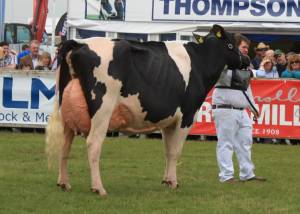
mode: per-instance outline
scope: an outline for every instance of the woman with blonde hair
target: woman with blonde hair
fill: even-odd
[[[51,57],[50,53],[46,52],[43,52],[40,57],[39,60],[38,64],[35,68],[35,70],[44,70],[46,71],[51,70]]]
[[[293,78],[300,79],[300,55],[298,54],[293,54],[288,57],[288,62],[287,69],[282,73],[281,77],[286,78]]]
[[[279,76],[274,63],[272,59],[268,57],[265,57],[262,61],[260,65],[259,70],[256,71],[256,77],[261,78],[279,78]]]

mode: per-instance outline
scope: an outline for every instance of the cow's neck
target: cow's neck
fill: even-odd
[[[189,79],[189,81],[181,108],[183,115],[181,127],[191,127],[194,117],[194,116],[197,111],[201,106],[205,99],[207,95],[211,89],[217,81],[225,65],[224,60],[222,60],[222,53],[218,52],[218,48],[217,51],[213,51],[212,48],[205,45],[198,45],[194,43],[187,43],[185,47],[190,57],[191,61],[191,67],[192,67]]]
[[[194,80],[195,78],[194,84],[198,85],[198,87],[203,87],[204,91],[200,90],[205,93],[205,95],[209,92],[211,88],[215,85],[219,77],[225,66],[224,55],[221,48],[215,47],[214,48],[207,45],[199,45],[191,43],[190,47],[186,49],[191,58],[192,64],[192,68],[191,75]]]

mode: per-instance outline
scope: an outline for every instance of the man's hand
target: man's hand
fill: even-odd
[[[253,120],[256,121],[257,121],[260,116],[260,113],[254,110],[251,110],[251,111],[253,114]]]

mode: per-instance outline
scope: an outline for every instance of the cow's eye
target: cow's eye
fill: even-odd
[[[229,43],[228,46],[228,47],[231,51],[233,49],[233,45]]]

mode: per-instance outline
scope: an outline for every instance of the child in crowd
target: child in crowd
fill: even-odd
[[[36,65],[35,70],[42,70],[46,71],[51,70],[51,56],[48,52],[44,52],[42,53],[37,66]]]

